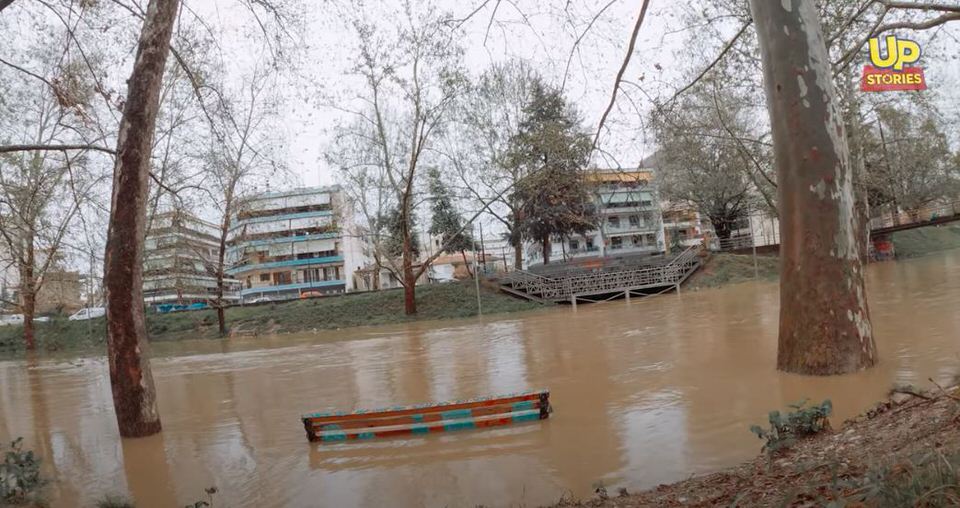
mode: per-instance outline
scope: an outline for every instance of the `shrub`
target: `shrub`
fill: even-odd
[[[820,405],[806,406],[807,398],[799,403],[787,405],[793,410],[783,414],[776,410],[769,412],[769,429],[764,429],[757,425],[751,426],[750,430],[760,438],[766,440],[762,450],[771,453],[790,446],[799,438],[816,434],[829,427],[828,417],[832,410],[832,403],[828,400],[824,400]]]
[[[9,444],[9,449],[4,454],[3,461],[0,465],[0,504],[18,505],[39,504],[40,491],[47,482],[40,474],[40,459],[36,457],[33,451],[23,451],[22,446],[22,438],[18,438]]]
[[[96,508],[135,508],[135,505],[129,500],[121,496],[113,495],[107,495],[96,503]]]

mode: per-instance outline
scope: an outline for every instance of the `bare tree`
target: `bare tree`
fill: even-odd
[[[908,105],[882,104],[874,108],[875,118],[865,140],[868,155],[865,183],[874,198],[874,205],[889,204],[896,219],[900,208],[913,215],[922,207],[942,198],[953,198],[952,193],[960,179],[960,169],[953,165],[953,156],[946,135],[934,113],[928,106],[920,105],[914,108]]]
[[[377,163],[381,165],[390,191],[394,196],[398,218],[401,247],[401,279],[404,289],[406,314],[416,314],[415,283],[428,267],[428,261],[415,267],[414,232],[410,229],[415,214],[423,167],[429,148],[436,143],[453,108],[455,100],[466,88],[466,80],[460,68],[462,51],[457,42],[458,32],[444,23],[445,18],[430,5],[421,6],[405,0],[395,36],[386,36],[361,20],[352,23],[360,41],[360,56],[356,71],[363,78],[364,90],[361,99],[368,106],[356,114],[367,124],[352,133],[353,137],[367,140],[374,147]],[[341,139],[348,137],[346,133],[341,133]]]
[[[62,267],[64,242],[94,184],[99,182],[94,165],[84,150],[86,142],[80,134],[89,120],[86,112],[93,92],[76,61],[60,46],[33,46],[21,65],[0,67],[0,96],[0,139],[21,143],[15,151],[8,144],[0,155],[0,250],[16,270],[19,299],[6,303],[22,312],[24,319],[24,342],[27,349],[35,348],[34,319],[38,294],[43,286],[48,272]],[[63,37],[64,29],[42,27],[40,32],[51,39]],[[61,146],[60,150],[49,150],[48,146]]]
[[[657,178],[661,195],[673,203],[692,203],[711,223],[718,238],[725,240],[754,206],[757,196],[763,194],[772,181],[769,175],[771,170],[764,143],[750,124],[751,118],[750,111],[743,107],[744,99],[732,90],[719,88],[711,78],[701,82],[667,109],[653,110],[652,123],[661,146],[656,155],[658,166]]]
[[[812,0],[790,0],[782,2],[750,0],[761,49],[765,83],[777,165],[781,235],[780,322],[778,368],[791,372],[825,375],[852,372],[871,366],[876,362],[876,353],[865,293],[861,255],[864,244],[858,237],[853,180],[845,131],[818,13]]]
[[[269,89],[272,84],[268,74],[259,67],[244,81],[241,99],[236,101],[221,97],[211,114],[213,122],[211,126],[212,140],[206,163],[209,180],[213,185],[210,195],[219,215],[219,221],[217,257],[208,268],[216,280],[216,294],[212,302],[217,312],[219,334],[224,337],[227,332],[225,317],[225,284],[227,263],[226,256],[231,220],[242,208],[243,203],[257,180],[270,179],[278,168],[271,149],[281,143],[270,135],[272,125],[269,120],[277,108]]]
[[[500,194],[500,189],[516,186],[525,175],[525,166],[516,163],[510,156],[511,142],[520,132],[526,106],[530,101],[533,87],[540,79],[536,72],[527,64],[519,60],[513,60],[503,64],[496,64],[483,73],[460,102],[457,112],[463,126],[454,130],[447,138],[449,147],[444,152],[444,162],[454,167],[464,188],[478,207],[495,197],[490,209],[491,214],[502,224],[514,250],[514,269],[522,268],[523,239],[520,230],[521,205],[515,193]]]

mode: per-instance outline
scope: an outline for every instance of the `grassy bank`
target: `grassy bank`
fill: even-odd
[[[404,315],[403,294],[400,290],[350,294],[341,296],[228,308],[226,314],[230,335],[248,336],[399,323],[413,321],[473,317],[477,312],[476,289],[471,282],[424,286],[417,288],[418,313],[413,316]],[[103,318],[85,321],[72,321],[57,319],[47,323],[37,323],[37,343],[39,351],[79,350],[101,351],[105,346],[105,324]],[[218,337],[216,314],[212,311],[194,311],[161,315],[148,311],[147,324],[151,342]],[[481,297],[484,314],[491,314],[539,309],[541,305],[511,297],[494,290],[481,287]],[[0,353],[8,356],[22,354],[22,326],[0,326]]]
[[[910,258],[953,249],[960,249],[960,224],[954,223],[941,226],[933,226],[897,232],[891,235],[897,258]]]
[[[564,501],[557,506],[627,507],[686,506],[708,507],[719,506],[781,507],[786,506],[867,507],[943,507],[960,505],[960,427],[956,424],[960,411],[960,391],[936,389],[925,392],[911,388],[897,394],[858,417],[819,434],[799,440],[770,454],[763,453],[754,460],[736,467],[633,494],[621,491],[619,496],[602,490],[595,499]]]
[[[691,289],[698,289],[713,288],[755,280],[755,275],[759,274],[759,280],[777,280],[779,272],[779,260],[777,256],[763,255],[757,255],[757,265],[755,270],[753,255],[746,255],[723,253],[718,253],[711,256],[703,268],[688,281],[687,286]]]

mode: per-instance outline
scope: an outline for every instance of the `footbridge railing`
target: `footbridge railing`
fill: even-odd
[[[552,278],[526,272],[514,272],[509,279],[501,282],[509,285],[515,292],[520,291],[539,299],[557,301],[565,301],[580,297],[617,293],[643,289],[678,286],[700,266],[699,253],[702,247],[696,244],[688,248],[667,264],[637,269],[605,271]]]

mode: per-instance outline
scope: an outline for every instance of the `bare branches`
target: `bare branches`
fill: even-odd
[[[27,151],[57,151],[80,150],[93,150],[116,156],[116,151],[110,148],[97,145],[87,144],[19,144],[17,145],[0,145],[0,153],[9,153]]]
[[[837,61],[833,62],[834,72],[839,72],[845,69],[853,60],[870,38],[891,30],[924,30],[937,27],[952,21],[960,20],[960,4],[956,5],[941,4],[925,2],[907,2],[891,0],[875,0],[868,5],[878,4],[884,6],[870,30],[857,40]],[[946,13],[924,21],[912,21],[904,20],[883,24],[889,13],[897,9],[904,10],[916,10],[926,12],[934,11]],[[856,18],[860,16],[866,11],[866,7],[856,13],[844,26],[848,25]]]
[[[609,103],[599,121],[596,134],[593,141],[593,147],[597,146],[604,124],[616,101],[617,94],[619,90],[623,76],[628,66],[633,53],[638,35],[644,19],[649,4],[649,0],[643,0],[643,2],[632,32],[627,51],[621,66],[616,76],[614,85]]]
[[[743,25],[733,38],[728,41],[714,60],[704,68],[704,70],[700,73],[689,83],[673,94],[673,95],[665,104],[671,103],[684,93],[694,86],[710,72],[724,57],[745,32],[753,23],[752,18]]]
[[[587,25],[574,42],[569,52],[560,88],[561,91],[565,90],[565,86],[567,81],[570,66],[573,59],[573,55],[578,51],[580,43],[591,29],[595,23],[604,13],[609,8],[619,0],[611,0],[601,8],[591,19]]]

